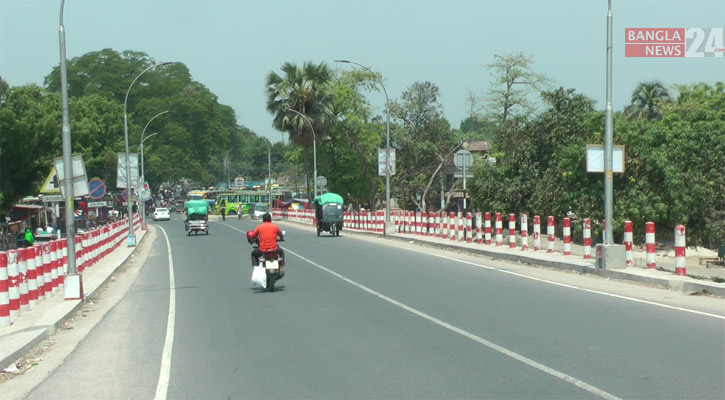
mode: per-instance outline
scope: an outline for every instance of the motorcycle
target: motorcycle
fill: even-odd
[[[266,278],[266,290],[272,293],[275,289],[275,282],[281,278],[279,266],[280,258],[276,250],[265,252],[259,259],[261,265],[265,268]]]
[[[266,278],[266,285],[262,286],[269,292],[274,292],[276,282],[284,276],[280,271],[280,264],[281,258],[277,251],[278,250],[270,250],[263,253],[259,258],[259,265],[264,267]],[[278,240],[283,242],[286,231],[282,231],[282,237]],[[258,249],[258,243],[254,243],[253,247]]]

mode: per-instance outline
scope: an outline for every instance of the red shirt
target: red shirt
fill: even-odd
[[[265,222],[255,228],[255,233],[259,239],[259,250],[264,252],[269,250],[273,250],[277,249],[277,237],[282,235],[282,233],[278,226],[269,222]]]

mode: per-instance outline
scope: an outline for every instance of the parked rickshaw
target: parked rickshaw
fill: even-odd
[[[184,222],[187,235],[191,235],[192,231],[196,236],[200,231],[207,235],[209,234],[208,223],[208,202],[205,200],[190,200],[185,203],[186,213],[186,218]]]
[[[333,193],[325,193],[325,194],[318,196],[313,199],[313,203],[315,207],[315,212],[317,223],[317,234],[319,237],[322,231],[330,232],[331,236],[338,236],[343,226],[343,200],[340,195]]]

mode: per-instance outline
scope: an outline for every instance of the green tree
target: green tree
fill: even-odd
[[[548,86],[550,80],[546,76],[532,71],[533,57],[520,52],[503,55],[495,54],[493,63],[486,65],[492,76],[491,88],[488,92],[487,101],[491,112],[500,123],[506,123],[512,116],[531,113],[534,109],[528,97],[535,92],[539,92]]]
[[[408,204],[412,204],[423,210],[427,210],[427,205],[436,193],[434,185],[438,176],[451,161],[451,155],[460,145],[460,141],[442,114],[442,108],[438,100],[439,88],[431,82],[416,82],[402,94],[400,102],[393,102],[391,106],[391,114],[401,126],[395,129],[394,145],[396,149],[396,175],[391,178],[391,189],[398,199]]]
[[[52,158],[60,155],[61,144],[60,139],[60,124],[61,116],[60,97],[50,93],[35,85],[9,88],[5,94],[4,103],[0,109],[0,148],[3,152],[0,162],[0,170],[13,172],[9,174],[4,174],[0,183],[0,190],[2,194],[0,209],[4,210],[25,196],[37,194],[43,181],[52,168]]]
[[[327,129],[335,120],[332,111],[333,99],[329,87],[332,75],[328,66],[324,63],[317,64],[305,63],[301,66],[287,62],[281,67],[282,75],[270,71],[266,79],[267,109],[273,116],[273,127],[280,131],[288,133],[291,142],[303,148],[308,200],[312,198],[308,151],[315,141],[319,144],[327,134]],[[313,141],[312,130],[314,130],[315,138]],[[287,110],[295,110],[302,115]],[[310,130],[310,123],[314,129]]]
[[[632,93],[630,105],[626,107],[625,112],[628,119],[646,120],[661,119],[661,105],[672,100],[669,92],[662,82],[655,80],[639,83]]]

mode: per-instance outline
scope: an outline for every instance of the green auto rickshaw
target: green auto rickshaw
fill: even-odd
[[[343,200],[340,195],[333,193],[325,193],[325,194],[318,196],[313,199],[313,203],[315,207],[315,215],[317,223],[317,234],[319,237],[322,231],[330,232],[331,236],[338,236],[343,227]]]

